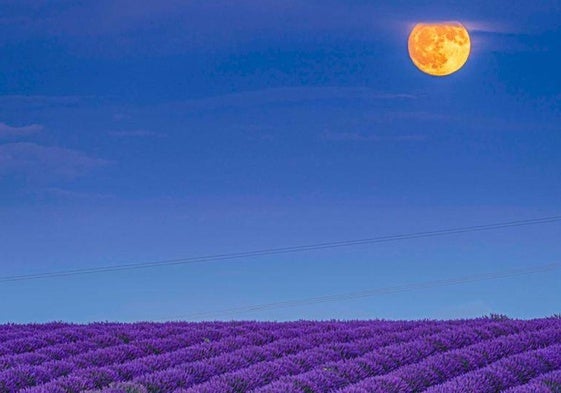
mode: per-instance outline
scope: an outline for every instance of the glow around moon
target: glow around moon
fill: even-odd
[[[462,68],[467,61],[469,57],[471,49],[471,42],[469,34],[467,30],[461,23],[453,22],[437,23],[429,24],[421,23],[416,25],[411,32],[409,37],[408,44],[409,54],[414,64],[422,71],[430,75],[439,76],[444,76],[452,74]]]

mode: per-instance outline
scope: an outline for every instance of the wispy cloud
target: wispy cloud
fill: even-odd
[[[331,141],[371,142],[413,142],[426,140],[426,136],[422,135],[395,135],[391,136],[369,135],[363,134],[356,132],[337,132],[325,131],[322,135],[323,139]]]
[[[33,124],[19,127],[15,126],[11,126],[5,123],[0,123],[0,138],[13,137],[18,137],[25,136],[39,132],[45,128],[41,125],[37,124]]]
[[[120,121],[127,120],[131,118],[131,116],[125,113],[122,113],[121,112],[113,114],[113,120],[118,122]]]
[[[516,34],[524,32],[520,27],[503,22],[483,21],[471,20],[469,21],[464,21],[462,22],[471,33],[483,33],[506,34]]]
[[[536,35],[540,33],[524,27],[511,24],[504,22],[478,21],[472,20],[464,23],[470,32],[473,50],[479,50],[508,53],[527,52],[540,52],[548,49],[541,41],[536,39]]]
[[[168,135],[148,130],[144,130],[140,129],[138,130],[132,130],[114,131],[110,131],[109,134],[110,136],[120,138],[143,138],[147,137],[158,138],[164,138]]]
[[[34,95],[0,95],[0,105],[3,107],[14,107],[18,108],[23,107],[27,110],[30,109],[34,109],[54,107],[69,107],[78,105],[87,99],[91,99],[93,97],[85,96],[56,96]]]
[[[108,165],[111,161],[92,157],[81,151],[52,146],[44,146],[33,143],[23,142],[9,143],[0,145],[0,176],[14,174],[23,175],[29,178],[36,178],[43,179],[58,178],[71,179],[80,176],[93,169]]]
[[[308,102],[331,101],[343,100],[347,101],[352,100],[366,101],[383,100],[412,100],[417,98],[415,95],[407,93],[391,93],[381,92],[373,89],[361,87],[284,87],[242,92],[211,97],[164,104],[172,109],[197,111],[206,110],[214,110],[224,108],[235,108],[267,105],[300,104]]]
[[[99,193],[79,191],[62,188],[54,187],[48,187],[40,190],[41,194],[46,195],[59,199],[82,199],[80,200],[89,199],[87,200],[94,199],[96,200],[101,199],[110,199],[114,198],[114,195],[106,193]]]

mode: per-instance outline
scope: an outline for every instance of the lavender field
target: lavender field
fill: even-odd
[[[472,320],[400,322],[383,321],[317,322],[303,321],[282,323],[264,322],[148,323],[125,324],[105,323],[74,325],[60,323],[0,326],[0,392],[53,393],[103,392],[112,393],[242,393],[295,393],[338,392],[342,393],[391,392],[420,392],[435,393],[462,392],[495,393],[561,392],[561,318],[553,318],[524,321],[492,318],[481,318]]]

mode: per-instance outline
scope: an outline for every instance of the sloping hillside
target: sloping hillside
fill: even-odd
[[[149,323],[124,324],[106,323],[75,325],[61,323],[0,326],[0,393],[76,393],[86,391],[156,393],[317,393],[416,392],[439,393],[466,392],[499,393],[561,392],[561,319],[554,318],[524,321],[490,318],[472,320],[392,322],[386,321],[313,322],[305,321],[283,323],[263,322]]]

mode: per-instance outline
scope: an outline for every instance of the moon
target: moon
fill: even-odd
[[[471,40],[467,29],[460,22],[447,22],[443,23],[430,23],[432,24],[420,23],[415,25],[409,36],[408,44],[409,54],[412,61],[420,70],[430,75],[437,76],[446,76],[456,72],[464,66],[468,59],[471,51]]]

